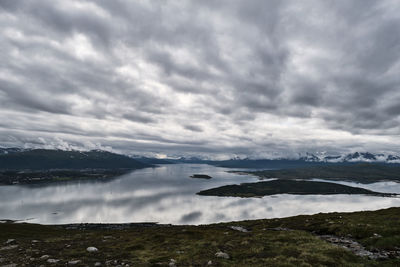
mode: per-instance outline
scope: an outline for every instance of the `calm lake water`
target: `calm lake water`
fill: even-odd
[[[56,224],[89,222],[96,223],[153,222],[179,224],[202,224],[227,221],[280,217],[321,212],[371,210],[400,206],[400,198],[390,198],[356,195],[312,195],[304,196],[284,194],[259,198],[244,198],[199,196],[194,193],[201,190],[229,184],[258,181],[257,177],[227,173],[229,169],[197,164],[177,164],[139,170],[105,182],[69,182],[30,186],[25,185],[13,186],[0,186],[0,219],[15,219],[44,224]],[[340,182],[347,185],[363,187],[374,191],[400,193],[400,184],[391,182],[377,183],[367,185],[345,182]],[[195,173],[211,175],[213,179],[208,180],[188,178]]]

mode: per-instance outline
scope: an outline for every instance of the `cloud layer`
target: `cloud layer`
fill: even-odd
[[[0,7],[0,143],[5,146],[107,147],[128,153],[201,154],[213,156],[240,155],[260,156],[273,153],[287,154],[308,151],[340,151],[363,150],[399,152],[400,94],[400,5],[397,1],[261,1],[175,1],[171,2],[135,1],[44,0],[28,1],[2,0]]]

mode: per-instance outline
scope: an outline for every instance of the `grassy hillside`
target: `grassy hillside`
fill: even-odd
[[[391,208],[385,210],[364,212],[319,214],[308,216],[299,216],[281,219],[257,220],[215,224],[199,226],[139,225],[90,225],[49,226],[19,223],[0,223],[0,252],[1,264],[24,264],[30,266],[49,265],[48,259],[59,260],[51,266],[65,266],[70,261],[80,261],[73,266],[93,266],[97,261],[104,266],[128,265],[133,266],[400,266],[400,208]],[[345,249],[341,243],[331,243],[337,239],[346,241],[352,249]],[[90,246],[96,247],[99,251],[91,253],[86,250]]]

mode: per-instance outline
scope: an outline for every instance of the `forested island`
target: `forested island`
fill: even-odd
[[[387,197],[396,196],[397,194],[375,192],[370,190],[333,183],[325,182],[306,181],[288,180],[280,180],[276,180],[253,183],[245,183],[238,185],[228,185],[210,189],[201,191],[197,193],[198,195],[211,196],[221,196],[244,197],[259,197],[278,194],[312,195],[352,194],[358,194]]]
[[[211,179],[212,177],[208,175],[202,174],[194,174],[190,176],[190,178],[205,179]]]

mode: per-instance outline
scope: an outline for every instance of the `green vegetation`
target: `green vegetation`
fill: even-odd
[[[92,180],[107,181],[112,178],[117,177],[131,171],[130,169],[116,169],[110,170],[104,169],[106,170],[60,170],[38,171],[6,171],[0,172],[0,185],[30,184],[34,184],[43,183],[64,181],[85,180]]]
[[[212,177],[208,175],[202,174],[193,174],[193,175],[189,177],[193,178],[206,179],[211,179]]]
[[[245,183],[238,185],[228,185],[201,191],[197,194],[201,195],[214,196],[252,197],[259,197],[268,195],[283,194],[295,194],[300,195],[317,194],[321,194],[325,195],[330,194],[361,194],[379,196],[393,196],[397,194],[382,193],[376,192],[370,190],[333,183],[322,182],[287,180],[273,180],[271,181],[252,183]]]
[[[132,266],[168,266],[173,258],[176,262],[176,266],[206,266],[211,260],[211,266],[400,266],[400,208],[391,208],[385,210],[349,213],[334,213],[276,219],[245,221],[198,226],[140,225],[121,225],[120,229],[103,225],[96,228],[90,225],[68,226],[50,226],[20,223],[0,223],[0,252],[1,264],[15,264],[32,266],[47,265],[47,260],[41,257],[46,255],[60,261],[52,266],[65,266],[68,261],[81,260],[76,266],[92,266],[98,261],[104,266],[110,266],[128,264]],[[321,239],[319,235],[331,235],[350,238],[362,244],[367,249],[386,256],[379,259],[358,256],[350,251]],[[219,258],[215,255],[219,251],[229,254],[229,259]],[[98,248],[98,253],[89,253],[85,249],[91,246]],[[249,232],[238,231],[241,227]],[[7,239],[16,239],[7,244]]]
[[[373,164],[363,163],[365,164],[343,165],[338,165],[318,166],[303,168],[275,170],[269,170],[250,172],[249,173],[256,175],[262,178],[296,179],[310,179],[314,178],[334,180],[344,180],[363,183],[372,183],[382,181],[393,181],[400,182],[400,168],[398,165],[382,164]]]

